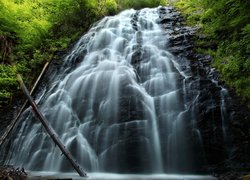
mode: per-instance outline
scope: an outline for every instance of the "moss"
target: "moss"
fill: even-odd
[[[250,4],[250,1],[228,0],[209,0],[211,1],[205,0],[201,1],[197,0],[179,0],[173,5],[181,10],[186,18],[189,25],[195,25],[199,27],[199,33],[203,34],[207,37],[204,39],[200,39],[196,41],[196,51],[211,54],[213,57],[213,66],[216,67],[220,74],[223,81],[234,89],[237,93],[246,103],[250,107],[250,67],[250,15],[248,12],[248,8]]]

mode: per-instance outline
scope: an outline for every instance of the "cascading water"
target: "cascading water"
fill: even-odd
[[[173,55],[167,51],[168,40],[161,27],[156,22],[159,17],[158,8],[153,9],[144,9],[139,11],[127,10],[114,17],[106,17],[91,28],[89,32],[80,39],[71,52],[64,60],[64,69],[55,79],[39,100],[39,107],[66,146],[77,160],[87,171],[94,172],[139,173],[179,173],[194,172],[196,167],[204,162],[204,152],[202,138],[197,125],[197,110],[195,105],[199,96],[199,91],[192,91],[192,82],[191,73],[188,67],[188,60],[179,64]],[[22,115],[23,121],[16,130],[8,155],[4,158],[6,164],[14,164],[29,170],[50,171],[72,171],[71,167],[45,133],[40,125],[33,116],[32,112],[29,108]],[[198,155],[194,150],[199,150]]]

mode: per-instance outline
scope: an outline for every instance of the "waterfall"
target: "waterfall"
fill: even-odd
[[[63,68],[54,78],[52,83],[48,84],[42,95],[37,101],[41,110],[65,145],[83,168],[90,172],[142,173],[178,173],[195,172],[195,168],[205,162],[203,140],[197,122],[197,102],[200,97],[200,91],[193,91],[192,73],[187,60],[180,62],[167,50],[168,44],[168,36],[157,21],[159,17],[159,8],[147,9],[137,11],[132,9],[126,10],[115,16],[104,18],[94,25],[77,43],[64,60]],[[4,159],[6,164],[14,164],[32,171],[73,171],[67,161],[45,133],[29,107],[21,116],[22,120],[13,136],[8,152]],[[223,107],[221,110],[224,115],[224,100],[222,100]]]

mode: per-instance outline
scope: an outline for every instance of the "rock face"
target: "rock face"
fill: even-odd
[[[192,78],[194,82],[192,85],[195,91],[199,91],[200,94],[194,107],[197,111],[198,117],[198,124],[203,141],[204,149],[206,156],[206,165],[200,169],[210,172],[215,172],[219,173],[227,171],[250,171],[250,122],[250,111],[235,94],[232,90],[224,85],[219,79],[219,75],[211,65],[212,61],[212,57],[209,55],[194,53],[194,39],[204,38],[196,33],[196,29],[195,28],[183,26],[183,18],[181,17],[179,12],[172,8],[163,8],[159,10],[160,15],[159,22],[166,31],[167,32],[171,32],[169,39],[169,48],[171,52],[177,56],[179,61],[181,61],[186,58],[190,60],[190,67],[192,71]]]

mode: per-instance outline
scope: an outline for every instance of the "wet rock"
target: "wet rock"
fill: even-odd
[[[104,171],[108,172],[125,173],[151,173],[147,170],[152,169],[152,167],[150,167],[150,153],[145,151],[147,151],[148,141],[145,137],[137,137],[135,138],[130,138],[122,141],[122,140],[119,141],[111,147],[106,150],[103,155],[104,159],[101,159],[101,163],[107,164],[103,162],[108,161],[109,166],[104,166],[103,172]],[[116,158],[118,158],[119,163],[117,164]],[[118,151],[117,149],[123,149],[123,151]],[[142,156],[141,152],[143,152],[144,156]],[[141,147],[139,148],[134,148],[136,147]]]
[[[218,179],[219,180],[242,180],[241,174],[237,172],[226,172],[228,173],[224,173],[220,175],[216,175],[216,176]],[[246,180],[248,180],[247,178]]]
[[[193,106],[197,110],[198,116],[198,125],[202,138],[207,161],[205,169],[208,171],[221,172],[229,171],[232,169],[250,171],[250,157],[249,153],[250,149],[249,141],[250,135],[250,127],[249,123],[250,119],[250,113],[248,108],[241,103],[239,99],[232,90],[229,89],[229,93],[224,97],[224,102],[227,108],[226,117],[223,113],[221,105],[222,87],[223,82],[221,82],[218,74],[215,69],[211,66],[212,58],[210,55],[194,53],[193,48],[192,38],[201,39],[207,39],[202,35],[195,35],[197,28],[195,27],[187,27],[182,25],[183,20],[179,13],[174,8],[166,8],[164,14],[164,8],[159,9],[159,22],[168,35],[169,41],[167,46],[168,50],[177,56],[177,61],[181,61],[182,57],[191,60],[190,67],[192,74],[190,80],[192,80],[191,87],[193,89],[193,93],[198,93],[199,95],[196,102]],[[231,173],[219,176],[219,179],[237,179],[239,174]],[[223,134],[222,120],[220,119],[223,115],[228,126],[224,127],[227,132],[227,140],[225,140],[225,134]],[[202,48],[216,48],[213,44],[203,44]],[[230,154],[228,154],[229,148],[230,150]]]
[[[131,19],[132,28],[136,31],[138,31],[138,22],[137,24],[138,20],[138,16],[140,12],[141,11],[137,11],[133,16],[132,21]]]
[[[172,22],[173,23],[177,23],[175,22],[177,21],[172,18],[166,15],[162,16],[160,16],[160,17],[157,21],[157,23],[161,24],[161,23],[165,24],[163,23],[168,23]]]
[[[23,168],[22,169],[16,168],[12,167],[14,166],[4,165],[6,166],[0,166],[0,179],[5,180],[23,180],[27,179],[27,175]]]
[[[171,53],[175,54],[179,54],[184,52],[182,51],[187,51],[193,48],[191,47],[193,46],[189,45],[184,46],[180,45],[178,46],[173,46],[168,49]]]

